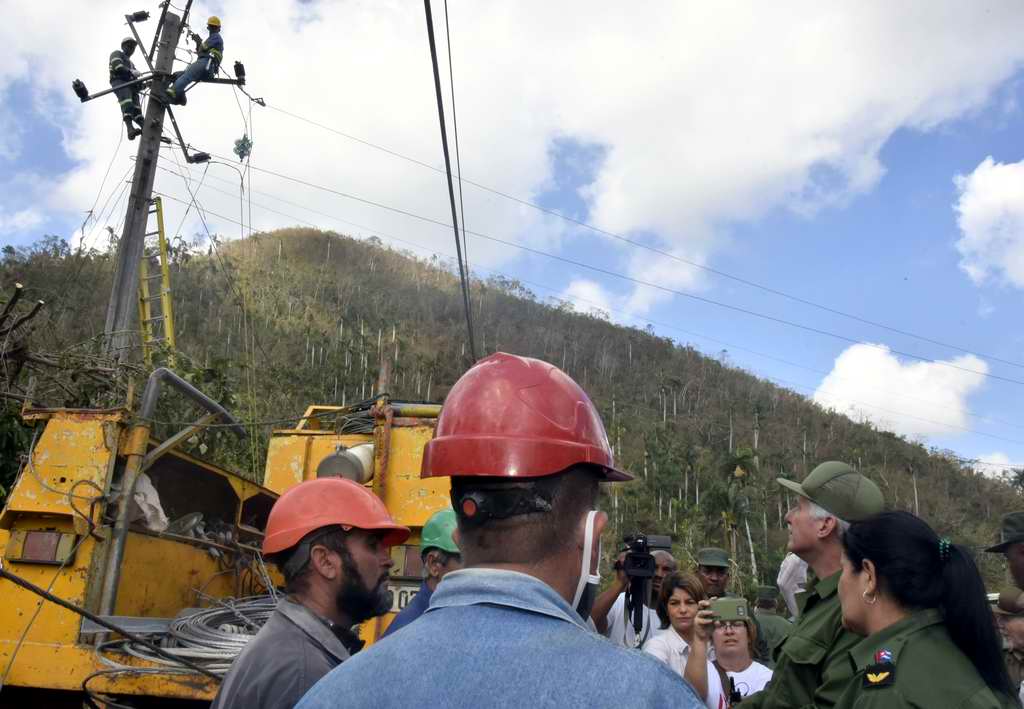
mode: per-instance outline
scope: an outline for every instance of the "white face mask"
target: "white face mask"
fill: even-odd
[[[593,510],[588,513],[586,522],[584,543],[581,566],[581,572],[574,596],[572,605],[583,620],[586,621],[589,615],[600,584],[600,572],[599,568],[601,553],[601,540],[597,540],[598,571],[592,574],[590,569],[594,542],[594,524],[598,511]]]

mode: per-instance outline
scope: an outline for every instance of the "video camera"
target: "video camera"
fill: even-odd
[[[625,592],[626,617],[633,627],[636,637],[640,639],[645,614],[656,566],[653,551],[661,550],[671,551],[671,538],[666,535],[647,535],[639,533],[623,537],[626,554],[621,564],[617,561],[614,569],[623,571],[629,579],[629,584]]]

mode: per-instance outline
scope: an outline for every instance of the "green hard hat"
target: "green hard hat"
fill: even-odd
[[[778,483],[815,503],[840,519],[850,522],[863,519],[882,511],[884,503],[882,493],[874,482],[859,473],[848,464],[837,461],[828,461],[817,466],[801,484],[782,478],[777,478]]]
[[[460,551],[453,538],[453,534],[457,526],[455,511],[449,507],[433,514],[423,526],[420,547],[421,556],[433,547],[452,554],[460,554]]]
[[[778,589],[773,586],[762,585],[757,588],[756,599],[759,602],[770,602],[775,603],[780,595]]]
[[[986,552],[999,553],[1005,552],[1012,544],[1024,541],[1024,512],[1014,512],[1006,514],[1002,517],[999,542],[995,545],[985,549]]]

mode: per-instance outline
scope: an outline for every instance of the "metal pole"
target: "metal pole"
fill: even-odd
[[[158,100],[150,99],[148,103],[122,235],[118,245],[115,275],[105,323],[105,351],[121,360],[125,356],[130,339],[129,330],[136,305],[140,259],[142,255],[151,199],[161,142],[165,105]],[[158,73],[151,86],[151,94],[164,94],[173,64],[175,49],[179,39],[181,26],[179,17],[168,11],[162,25],[155,68]]]

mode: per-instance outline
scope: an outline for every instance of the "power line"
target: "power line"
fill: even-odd
[[[452,221],[458,257],[460,279],[463,296],[469,341],[469,347],[473,362],[477,361],[469,295],[469,290],[466,273],[468,266],[463,261],[453,183],[444,112],[443,102],[431,10],[430,0],[424,0],[424,5],[435,88],[442,143],[451,211]],[[465,224],[462,229],[465,233]]]
[[[988,433],[975,430],[949,423],[927,419],[896,410],[886,408],[880,405],[864,402],[854,401],[858,404],[890,413],[906,418],[918,420],[929,423],[958,429],[967,432],[1008,442],[1024,445],[1024,442]],[[733,348],[747,351],[757,355],[771,358],[790,365],[813,371],[820,371],[794,363],[775,357],[761,353],[710,337],[663,323],[655,323],[662,326],[681,331],[702,338],[712,340]],[[409,245],[415,248],[424,250],[435,255],[445,255],[450,256],[450,254],[439,254],[418,244],[401,239],[390,235],[377,232],[362,225],[351,223],[328,214],[309,209],[309,211],[331,218],[356,227],[368,230],[392,240]],[[277,211],[257,203],[257,206],[268,211],[316,227],[316,224],[298,218],[292,215]],[[785,385],[789,385],[806,390],[811,390],[811,388],[804,385],[779,378],[771,377],[766,377]],[[558,290],[540,284],[533,283],[524,280],[522,282],[554,292]],[[823,394],[835,397],[838,396],[828,391],[821,390]],[[213,189],[224,194],[228,193],[213,187],[207,186],[208,189]],[[301,205],[290,203],[294,206],[304,209],[307,209]],[[579,302],[588,303],[588,301],[578,298]],[[1019,425],[1006,422],[1009,425],[1020,427]],[[233,221],[231,219],[214,214],[216,216]],[[492,271],[501,275],[505,275],[496,271]],[[813,391],[820,391],[819,387]],[[935,402],[926,402],[930,404]],[[971,415],[978,416],[976,414]]]
[[[478,189],[531,208],[593,232],[648,251],[711,274],[835,315],[924,342],[967,354],[970,354],[1013,367],[1024,368],[1022,363],[979,352],[954,344],[945,342],[828,306],[734,274],[699,263],[670,252],[597,226],[563,213],[509,193],[483,184],[466,177],[460,176],[460,182],[470,185]],[[316,121],[274,106],[266,106],[272,110],[365,146],[438,173],[444,173],[442,169],[423,161]]]
[[[456,155],[456,162],[459,190],[459,205],[460,219],[463,227],[462,244],[467,272],[470,267],[468,253],[468,242],[465,231],[466,223],[464,209],[459,139],[454,82],[448,9],[448,0],[444,0],[446,40],[449,68],[450,90],[452,101],[452,108],[453,130]]]
[[[621,280],[761,319],[854,344],[858,344],[913,359],[1013,384],[1024,385],[1024,381],[982,371],[868,342],[820,328],[803,324],[672,288],[555,254],[473,230],[464,229],[466,233],[490,241],[572,265]],[[251,166],[251,169],[299,184],[445,228],[454,228],[451,224],[406,210],[364,198],[264,168]]]

